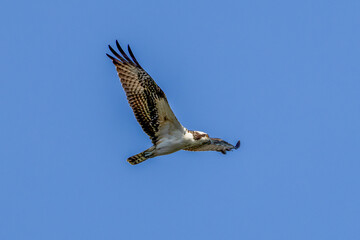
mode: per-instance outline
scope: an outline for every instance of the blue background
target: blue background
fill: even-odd
[[[0,239],[295,239],[357,239],[360,234],[360,162],[359,146],[360,138],[360,27],[360,1],[326,1],[316,0],[294,1],[276,0],[216,1],[44,1],[3,1],[0,11],[0,69]],[[106,56],[108,43],[114,45],[116,38],[124,46],[129,43],[140,63],[164,90],[175,113],[182,124],[190,129],[206,131],[211,137],[220,137],[234,144],[239,138],[242,142],[240,149],[224,156],[215,152],[196,153],[183,151],[149,160],[137,166],[131,166],[125,159],[150,147],[151,143],[136,121],[128,104],[111,61]]]

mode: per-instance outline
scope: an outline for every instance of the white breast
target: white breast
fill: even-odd
[[[191,145],[194,141],[193,136],[192,134],[187,132],[185,127],[184,129],[183,127],[183,131],[165,131],[169,129],[162,129],[164,130],[160,136],[158,143],[156,146],[155,154],[158,155],[164,155],[172,153],[180,150]]]

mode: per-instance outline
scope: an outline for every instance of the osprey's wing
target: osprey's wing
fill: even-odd
[[[240,146],[240,141],[237,142],[235,146],[221,139],[217,138],[210,138],[211,141],[209,143],[202,145],[198,147],[191,147],[183,150],[192,151],[216,151],[226,154],[226,151],[230,151],[234,149],[238,149]]]
[[[164,132],[169,133],[173,131],[184,131],[184,129],[177,119],[170,107],[164,93],[161,89],[144,69],[140,65],[134,56],[129,45],[128,50],[131,58],[126,54],[117,41],[115,42],[120,53],[116,52],[109,44],[109,49],[116,56],[114,57],[108,54],[107,55],[113,62],[115,66],[122,85],[125,91],[129,103],[134,113],[137,120],[146,134],[150,136],[150,138],[155,145]]]

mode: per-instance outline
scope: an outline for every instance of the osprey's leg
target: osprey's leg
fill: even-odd
[[[155,157],[154,154],[155,147],[153,146],[143,152],[140,153],[128,158],[127,160],[130,164],[135,165],[144,161],[150,158]]]

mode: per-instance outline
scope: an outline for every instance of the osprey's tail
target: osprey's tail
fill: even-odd
[[[154,157],[153,154],[154,146],[146,150],[145,151],[128,158],[127,160],[130,164],[135,165],[140,163],[150,158]]]

